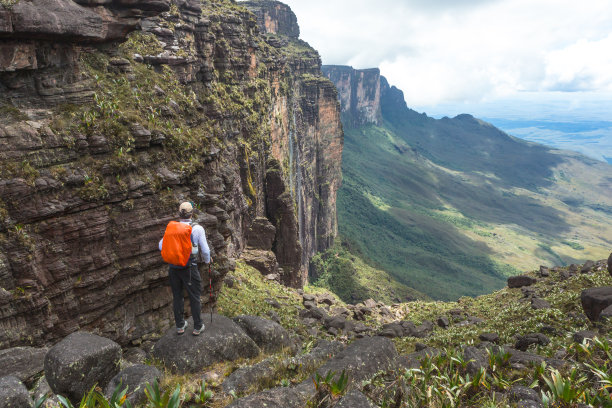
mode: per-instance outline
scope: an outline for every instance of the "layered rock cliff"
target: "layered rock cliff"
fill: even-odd
[[[196,220],[205,226],[215,262],[214,288],[217,292],[234,259],[246,253],[251,258],[265,257],[287,285],[298,287],[304,283],[310,255],[331,245],[336,232],[335,200],[341,177],[342,129],[334,85],[321,75],[319,54],[296,36],[299,32],[292,10],[278,2],[248,2],[249,10],[231,1],[161,0],[117,1],[24,0],[0,6],[0,328],[0,347],[51,342],[78,329],[92,330],[123,343],[137,342],[152,331],[171,325],[171,293],[166,285],[167,271],[156,248],[167,222],[175,217],[179,201],[190,199],[197,205]],[[257,27],[270,27],[264,35]]]
[[[365,69],[355,69],[349,66],[326,65],[321,68],[323,72],[336,86],[338,90],[343,118],[343,123],[348,126],[359,126],[367,124],[381,124],[382,120],[381,107],[381,77],[379,68]]]

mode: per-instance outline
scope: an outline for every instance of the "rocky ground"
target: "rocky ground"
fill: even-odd
[[[122,349],[117,343],[90,333],[77,331],[50,348],[12,348],[0,352],[0,364],[7,369],[0,380],[0,405],[8,407],[32,406],[33,400],[48,393],[47,407],[58,406],[58,393],[77,403],[83,395],[99,392],[111,399],[114,389],[128,387],[127,399],[136,405],[157,406],[144,394],[144,384],[159,382],[162,394],[176,392],[183,406],[216,407],[382,407],[453,406],[538,407],[609,406],[612,347],[610,336],[612,309],[612,280],[605,260],[560,268],[544,268],[508,279],[508,287],[489,295],[452,302],[415,302],[387,305],[370,299],[357,305],[344,304],[334,295],[311,286],[299,291],[279,285],[274,276],[265,276],[240,262],[236,271],[226,277],[217,312],[205,316],[206,329],[201,336],[177,335],[172,328],[135,348]]]

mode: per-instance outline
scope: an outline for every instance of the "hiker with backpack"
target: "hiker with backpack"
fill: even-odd
[[[198,267],[198,260],[209,264],[212,262],[204,228],[192,221],[193,205],[189,202],[182,202],[179,208],[179,221],[171,221],[167,226],[163,237],[159,243],[159,249],[165,262],[169,264],[169,278],[173,296],[173,310],[178,335],[183,334],[188,325],[184,317],[184,300],[183,293],[185,289],[188,293],[194,324],[193,335],[197,336],[205,329],[201,316],[201,303],[200,299],[202,288],[201,278]]]

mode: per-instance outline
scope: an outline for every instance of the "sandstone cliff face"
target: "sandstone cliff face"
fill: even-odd
[[[357,70],[347,66],[338,66],[330,65],[322,67],[323,73],[337,86],[343,117],[343,123],[352,126],[358,126],[371,123],[374,124],[380,124],[382,120],[380,104],[381,88],[381,78],[379,68]]]
[[[297,17],[288,6],[278,1],[269,0],[244,1],[242,4],[253,11],[257,18],[259,28],[262,33],[278,34],[294,38],[299,38],[299,27],[297,23]]]
[[[276,30],[281,34],[260,35],[254,14],[228,1],[164,0],[141,1],[33,0],[0,11],[0,141],[0,347],[51,342],[78,329],[92,330],[123,343],[139,341],[149,333],[172,324],[166,266],[162,262],[156,246],[168,221],[176,217],[177,203],[188,198],[197,205],[196,219],[205,227],[215,262],[214,288],[216,292],[237,256],[256,247],[281,268],[281,280],[291,286],[303,285],[309,259],[314,252],[329,247],[336,233],[335,197],[340,181],[342,135],[335,87],[321,75],[319,54],[297,38],[297,25]],[[249,7],[269,20],[282,16],[275,27],[283,27],[291,10],[273,4],[277,14],[258,12],[270,2],[250,2]],[[259,233],[272,234],[270,239],[259,240]]]

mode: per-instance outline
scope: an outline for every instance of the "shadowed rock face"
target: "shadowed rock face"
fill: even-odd
[[[190,199],[197,205],[195,220],[204,226],[214,259],[213,290],[217,293],[225,275],[247,246],[247,232],[255,219],[267,218],[270,226],[266,240],[283,271],[282,282],[299,288],[305,281],[311,255],[330,246],[337,232],[335,201],[341,178],[342,131],[335,87],[321,75],[319,54],[297,38],[294,30],[261,36],[252,13],[237,7],[218,7],[192,0],[179,0],[169,13],[167,0],[78,0],[35,0],[18,2],[11,10],[0,10],[0,261],[0,348],[53,342],[79,329],[96,332],[124,344],[172,324],[167,272],[156,247],[168,221],[175,219],[179,201]],[[101,91],[92,67],[135,92],[147,88],[135,73],[146,68],[194,94],[188,102],[178,103],[160,89],[162,102],[147,110],[119,117],[110,130],[87,132],[85,113],[99,111]],[[202,151],[176,154],[176,134],[206,126]],[[127,55],[118,47],[129,31],[138,30],[158,49]],[[241,105],[227,107],[211,97],[211,89],[233,91],[233,95],[245,95]],[[131,139],[128,151],[119,149],[115,140],[118,135]],[[180,120],[182,129],[154,127],[169,120]],[[247,106],[258,108],[256,118],[246,121]],[[292,42],[301,52],[284,51],[282,44]],[[215,304],[203,297],[205,311]],[[76,112],[70,125],[64,124],[71,112]],[[264,97],[253,97],[256,88]],[[197,162],[196,171],[187,167]]]

